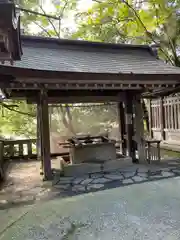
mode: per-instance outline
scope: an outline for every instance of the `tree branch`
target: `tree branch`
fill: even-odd
[[[169,34],[168,35],[168,31],[165,25],[164,24],[163,29],[165,33],[168,38],[169,45],[172,51],[173,56],[174,60],[175,63],[178,59],[176,51],[175,41],[174,43],[173,41]]]
[[[33,23],[37,25],[37,26],[43,30],[43,32],[44,32],[48,35],[46,36],[52,37],[50,33],[43,27],[41,25],[34,21]]]
[[[13,111],[17,113],[31,117],[33,117],[33,118],[37,116],[29,113],[22,112],[18,110],[11,108],[13,106],[10,106],[6,104],[1,102],[1,105],[5,108],[11,111]]]
[[[140,17],[136,10],[127,2],[128,1],[123,0],[121,1],[130,9],[131,9],[136,18],[140,23],[141,25],[144,29],[144,30],[149,37],[153,37],[150,35],[152,35],[147,29]]]
[[[49,22],[53,28],[54,31],[57,37],[59,38],[59,35],[52,21],[50,20],[52,19],[47,16]],[[41,10],[42,10],[45,15],[46,15],[46,13],[41,5],[39,6]],[[58,19],[59,21],[59,18]]]
[[[138,21],[140,23],[144,30],[148,38],[150,38],[153,43],[158,44],[158,42],[156,42],[156,41],[153,37],[152,33],[149,32],[146,27],[142,20],[137,12],[133,7],[133,6],[129,4],[126,0],[119,0],[120,2],[125,4],[133,13],[136,19],[136,21]],[[168,61],[173,65],[174,65],[173,61],[172,60],[169,56],[164,50],[164,49],[160,47],[159,49]],[[92,0],[100,4],[104,2],[103,1],[97,0]]]
[[[168,33],[168,31],[165,24],[163,25],[163,29],[168,39],[168,42],[173,54],[174,60],[174,62],[176,62],[178,58],[177,56],[176,49],[176,45],[175,47],[174,43],[172,39]],[[168,15],[167,20],[169,20],[172,16],[172,12]],[[158,4],[159,10],[160,8],[163,12],[163,10],[160,4]],[[156,10],[156,16],[158,19],[158,14]]]
[[[131,9],[136,18],[139,22],[143,28],[147,36],[156,44],[158,44],[153,37],[152,33],[149,32],[144,24],[136,10],[127,2],[127,1],[123,0],[121,1],[130,9]],[[164,50],[160,47],[159,49],[164,55],[167,59],[167,60],[171,62],[172,66],[173,64],[173,63],[170,57],[166,54]]]
[[[66,1],[61,11],[59,18],[59,39],[61,35],[61,21],[63,17],[65,9],[68,4],[68,0],[66,0]]]
[[[59,18],[55,16],[49,15],[45,13],[44,14],[34,11],[20,7],[16,7],[16,9],[21,11],[36,15],[43,16],[51,19],[58,20],[59,20]]]

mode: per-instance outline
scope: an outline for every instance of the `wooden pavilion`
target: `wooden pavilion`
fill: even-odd
[[[130,157],[135,158],[135,150],[133,141],[137,142],[140,163],[144,161],[143,124],[143,112],[141,108],[141,97],[143,93],[150,92],[158,88],[175,88],[179,86],[180,82],[180,69],[164,63],[160,60],[149,46],[141,46],[121,44],[112,44],[91,42],[76,40],[53,39],[40,37],[28,36],[22,36],[21,39],[23,54],[21,61],[16,61],[12,67],[10,64],[4,64],[0,66],[0,87],[7,98],[18,99],[25,99],[30,103],[37,103],[37,112],[39,139],[41,148],[40,153],[43,160],[44,174],[45,179],[50,179],[52,176],[51,170],[50,147],[48,109],[48,103],[65,103],[88,102],[103,102],[112,101],[118,103],[119,115],[120,122],[119,127],[121,139],[126,141],[122,141],[122,148],[127,149]],[[127,142],[125,147],[124,142]]]
[[[16,10],[14,2],[11,0],[1,0],[0,3],[0,62],[3,63],[8,60],[12,66],[13,62],[13,61],[20,60],[21,58],[22,53],[20,37],[20,19],[19,12]]]

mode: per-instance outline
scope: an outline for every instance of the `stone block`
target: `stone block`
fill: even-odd
[[[120,159],[118,159],[107,161],[103,164],[102,163],[103,171],[112,171],[123,168],[125,165],[125,163],[126,159],[127,159],[128,164],[129,162],[128,163],[129,159],[129,158],[118,158]],[[132,161],[131,164],[132,166]]]
[[[101,172],[101,164],[86,163],[83,163],[79,164],[75,164],[64,166],[63,173],[64,176],[73,176],[77,177],[78,176],[82,176],[86,174],[98,172]]]
[[[165,177],[170,177],[174,176],[174,173],[172,172],[162,172],[162,176]]]
[[[141,182],[147,180],[147,179],[148,178],[139,176],[135,176],[132,178],[136,184],[136,182]]]
[[[116,158],[116,148],[114,143],[108,142],[106,143],[100,143],[83,145],[72,147],[70,150],[70,157],[71,161],[74,165],[76,163],[95,162],[102,162],[111,160]]]
[[[89,191],[99,189],[104,187],[104,185],[102,184],[92,184],[88,186],[87,187],[88,192]]]
[[[111,181],[116,180],[123,180],[124,178],[119,172],[119,174],[111,172],[112,173],[105,174],[105,177],[111,180]]]
[[[123,184],[132,184],[133,182],[133,180],[131,179],[124,179],[123,182]]]

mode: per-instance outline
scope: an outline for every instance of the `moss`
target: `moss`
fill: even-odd
[[[161,156],[164,157],[165,157],[180,158],[180,152],[173,151],[169,150],[161,149]]]

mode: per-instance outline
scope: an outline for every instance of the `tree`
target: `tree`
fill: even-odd
[[[77,27],[78,25],[78,31],[73,34],[73,38],[79,38],[92,41],[99,41],[115,43],[149,44],[152,44],[159,47],[158,52],[159,57],[169,63],[178,67],[180,67],[179,47],[180,41],[180,0],[146,0],[137,8],[134,0],[94,0],[94,3],[88,11],[82,13],[78,13],[76,17]]]
[[[32,34],[49,37],[55,37],[59,38],[63,36],[66,36],[70,34],[70,30],[68,29],[64,26],[64,22],[68,17],[72,10],[76,12],[77,1],[75,0],[62,0],[52,1],[47,4],[49,5],[43,4],[47,1],[40,1],[34,0],[30,1],[22,0],[20,2],[21,20],[25,35],[26,34]]]
[[[63,22],[65,18],[67,18],[68,14],[71,10],[76,8],[77,1],[73,0],[64,0],[53,2],[52,0],[50,12],[40,1],[34,0],[29,1],[25,0],[21,0],[17,1],[19,5],[18,9],[20,10],[21,14],[21,25],[24,31],[24,34],[35,35],[60,38],[61,36],[70,34],[69,30],[63,27]],[[0,120],[1,127],[0,131],[1,135],[13,135],[29,137],[36,137],[36,105],[29,105],[24,101],[10,101],[6,101],[0,102],[1,110],[2,112]],[[70,114],[68,114],[68,105],[65,113],[64,111],[61,113],[64,120],[64,124],[68,127],[72,126]],[[67,118],[64,116],[67,115]]]
[[[26,103],[25,101],[1,101],[0,106],[1,110],[0,125],[1,125],[0,132],[1,136],[5,135],[6,136],[20,136],[34,138],[36,137],[36,106],[27,104]]]
[[[76,19],[78,31],[72,35],[75,38],[80,38],[92,41],[101,41],[118,43],[151,44],[159,45],[159,56],[166,61],[167,61],[176,66],[180,66],[180,61],[178,53],[178,46],[180,42],[180,19],[179,14],[180,0],[146,0],[140,9],[135,8],[134,1],[128,0],[96,0],[91,8],[87,12],[79,13],[77,14]]]

